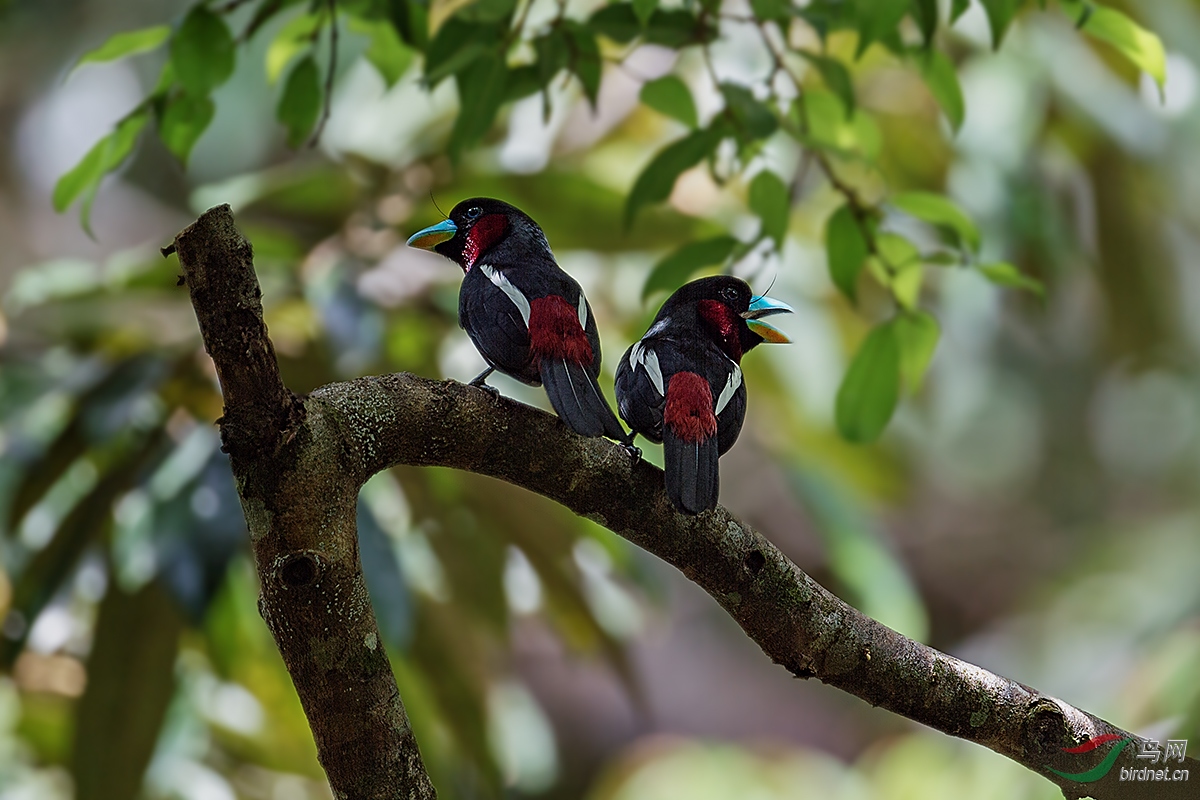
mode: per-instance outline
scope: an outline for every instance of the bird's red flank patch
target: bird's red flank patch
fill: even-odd
[[[503,237],[508,227],[507,218],[502,214],[488,214],[477,221],[471,228],[463,252],[463,266],[464,272],[468,272],[474,265],[480,254],[484,253]]]
[[[577,310],[560,296],[553,295],[531,300],[528,326],[531,350],[537,359],[555,359],[580,364],[590,364],[593,359],[593,350],[580,321]]]
[[[663,420],[676,437],[688,442],[699,443],[715,435],[717,431],[717,424],[710,385],[702,376],[691,372],[678,372],[671,376],[667,389]]]

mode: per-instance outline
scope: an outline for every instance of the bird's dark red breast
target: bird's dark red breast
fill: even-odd
[[[530,301],[530,312],[528,326],[530,341],[530,349],[536,359],[557,359],[577,364],[591,364],[594,354],[586,333],[581,324],[577,309],[573,307],[561,296],[551,295]]]
[[[703,442],[716,434],[718,426],[709,382],[702,376],[693,372],[682,371],[671,375],[667,388],[663,420],[677,438],[692,443]]]
[[[503,237],[509,226],[505,215],[496,213],[487,215],[479,219],[471,228],[466,242],[463,249],[463,258],[462,265],[465,272],[470,270],[474,265],[480,254],[485,252]]]

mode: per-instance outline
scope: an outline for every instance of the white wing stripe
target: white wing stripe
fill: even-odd
[[[725,386],[718,398],[715,411],[719,415],[733,397],[740,385],[742,380],[742,374],[739,366],[734,364]]]
[[[653,350],[645,346],[642,341],[634,343],[630,353],[630,361],[635,371],[638,366],[643,367],[660,396],[665,396],[665,391],[663,378],[660,365],[656,354]]]
[[[578,315],[581,327],[586,331],[587,327],[588,313],[586,298],[581,290],[578,306]]]
[[[526,325],[528,327],[530,316],[530,303],[516,286],[500,271],[489,265],[480,265],[480,269],[498,289],[504,292],[519,310]]]

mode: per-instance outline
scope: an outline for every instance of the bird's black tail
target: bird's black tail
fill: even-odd
[[[664,426],[663,434],[665,479],[668,496],[677,509],[688,514],[697,514],[716,507],[719,492],[719,463],[718,440],[716,436],[710,436],[698,442],[686,440],[675,435],[669,426]]]
[[[539,369],[542,382],[552,405],[559,416],[573,430],[581,435],[592,437],[603,435],[618,441],[625,441],[628,436],[605,399],[595,379],[587,370],[584,365],[560,359],[545,358],[541,361]]]

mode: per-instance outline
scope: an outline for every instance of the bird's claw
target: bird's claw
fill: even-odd
[[[619,444],[625,451],[631,459],[631,466],[635,466],[642,460],[642,450],[630,442],[624,442]]]
[[[500,390],[482,381],[478,383],[473,382],[468,385],[481,389],[488,393],[493,399],[499,399],[500,395]]]

